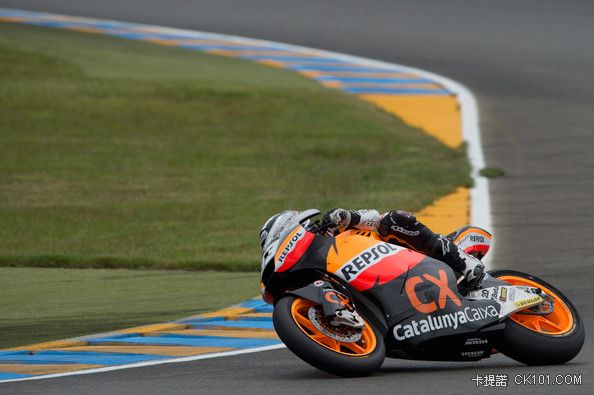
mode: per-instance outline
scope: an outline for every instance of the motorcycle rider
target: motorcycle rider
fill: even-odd
[[[405,246],[411,249],[448,264],[453,270],[464,277],[466,287],[473,288],[478,286],[484,276],[485,265],[480,260],[489,248],[490,234],[479,228],[464,227],[446,237],[433,232],[425,225],[418,221],[412,213],[402,210],[392,210],[382,214],[373,209],[355,210],[348,210],[340,208],[333,208],[326,212],[321,220],[308,227],[310,231],[317,233],[321,230],[325,231],[328,236],[335,236],[344,231],[351,229],[377,232],[384,241]],[[286,224],[287,216],[300,215],[294,211],[287,211],[276,215],[267,220],[260,233],[260,240],[263,251],[262,263],[269,259],[273,248],[271,241],[278,239]],[[472,251],[476,256],[471,255],[465,251],[464,245],[466,241],[463,234],[467,234],[469,229],[477,229],[488,239],[479,251]]]

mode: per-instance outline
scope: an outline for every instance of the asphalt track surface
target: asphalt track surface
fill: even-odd
[[[553,367],[526,367],[499,355],[478,363],[442,363],[387,360],[379,374],[366,379],[338,379],[312,369],[286,350],[78,376],[0,385],[0,393],[84,393],[88,394],[217,393],[303,393],[356,392],[373,393],[438,391],[442,393],[461,393],[478,390],[472,380],[478,374],[509,374],[507,388],[491,388],[492,392],[537,393],[590,393],[594,375],[592,339],[594,323],[594,275],[594,152],[594,1],[509,0],[405,1],[299,0],[167,0],[46,0],[0,0],[0,6],[146,23],[261,38],[341,52],[418,67],[449,77],[469,87],[478,99],[486,164],[503,169],[506,175],[490,183],[494,229],[497,242],[493,266],[528,271],[551,282],[570,296],[585,319],[587,338],[581,354],[568,365]],[[582,386],[521,386],[514,384],[515,374],[582,374]]]

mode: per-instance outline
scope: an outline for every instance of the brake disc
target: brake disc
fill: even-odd
[[[314,326],[323,334],[331,338],[342,342],[351,343],[359,341],[362,336],[361,332],[349,327],[343,325],[335,327],[331,325],[319,307],[311,306],[308,312],[308,317]]]

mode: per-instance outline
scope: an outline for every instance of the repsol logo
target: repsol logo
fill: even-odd
[[[350,281],[354,279],[363,271],[379,262],[389,256],[396,254],[403,249],[390,243],[379,243],[365,250],[350,260],[341,267],[338,272],[346,281]]]
[[[278,267],[282,265],[289,254],[295,247],[299,241],[304,237],[306,233],[305,229],[301,227],[291,238],[287,244],[286,244],[278,258],[276,263]]]
[[[427,333],[441,330],[449,328],[457,329],[460,324],[484,320],[491,318],[498,318],[499,314],[493,304],[486,307],[475,308],[467,307],[463,310],[453,313],[449,313],[437,316],[430,315],[425,318],[418,321],[414,320],[407,324],[399,324],[394,327],[393,332],[395,338],[400,341]]]
[[[484,236],[476,235],[470,235],[469,238],[470,241],[476,243],[485,243],[485,238]]]

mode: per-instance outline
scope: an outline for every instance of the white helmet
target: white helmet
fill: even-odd
[[[289,234],[293,230],[299,225],[307,227],[309,223],[309,219],[321,213],[316,209],[308,209],[310,210],[300,211],[287,210],[277,214],[269,218],[262,227],[260,233],[260,242],[262,250],[261,273],[274,258],[278,249],[279,245]]]

